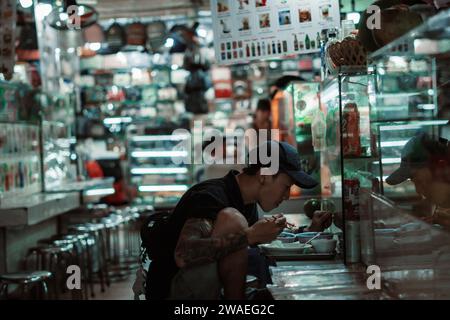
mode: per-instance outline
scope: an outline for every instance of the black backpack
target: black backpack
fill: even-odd
[[[168,219],[172,211],[165,210],[163,211],[159,211],[152,214],[145,219],[140,231],[142,252],[141,253],[142,260],[145,261],[147,256],[150,260],[154,260],[162,256],[167,255],[167,242],[165,238],[168,223]]]

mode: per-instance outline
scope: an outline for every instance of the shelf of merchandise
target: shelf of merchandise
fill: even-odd
[[[172,198],[179,199],[184,192],[189,188],[192,182],[192,165],[189,164],[189,152],[180,146],[191,137],[186,134],[173,134],[169,131],[165,134],[153,134],[149,135],[138,133],[127,133],[127,152],[129,161],[128,168],[129,179],[131,184],[136,185],[139,196],[143,199],[145,203],[156,205],[167,202],[175,202]]]

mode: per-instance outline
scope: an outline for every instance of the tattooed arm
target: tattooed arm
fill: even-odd
[[[211,237],[213,226],[213,221],[208,219],[198,219],[192,218],[187,220],[180,234],[175,253],[175,260],[178,267],[183,268],[209,263],[220,259],[228,254],[247,247],[248,243],[247,235],[245,231],[229,234],[219,237]]]

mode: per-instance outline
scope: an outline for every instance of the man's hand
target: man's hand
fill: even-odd
[[[276,239],[276,238],[286,226],[286,219],[283,215],[279,214],[270,218],[266,218],[262,219],[255,223],[252,227],[248,228],[246,232],[247,234],[248,243],[251,245],[262,243],[267,243],[272,241]]]
[[[310,226],[303,231],[308,232],[321,232],[330,226],[332,222],[332,215],[330,212],[322,211],[315,211],[313,215],[313,217]]]

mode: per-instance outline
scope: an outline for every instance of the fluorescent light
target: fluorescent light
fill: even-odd
[[[170,191],[176,192],[185,191],[189,188],[185,185],[149,185],[145,186],[139,186],[139,191],[142,192],[172,192]]]
[[[33,0],[19,0],[21,6],[26,9],[27,8],[31,7],[33,4]]]
[[[113,117],[109,118],[106,118],[103,120],[104,124],[112,125],[113,124],[129,123],[132,122],[132,118],[130,117]]]
[[[419,129],[423,126],[442,125],[446,125],[450,121],[446,120],[433,120],[429,121],[426,121],[416,122],[409,124],[398,125],[386,126],[380,126],[380,130],[383,131],[395,131],[402,130],[415,129]]]
[[[100,189],[96,189],[88,190],[85,192],[87,196],[92,196],[107,195],[114,194],[115,192],[114,188],[104,188]]]
[[[184,174],[188,172],[188,169],[183,167],[179,168],[173,168],[168,167],[164,168],[132,168],[131,171],[132,174],[140,175],[151,174]]]
[[[418,104],[417,107],[418,109],[427,110],[433,110],[435,109],[435,105],[433,104]]]
[[[151,158],[156,157],[154,158],[163,157],[185,157],[188,155],[187,151],[135,151],[133,152],[132,152],[131,156],[135,158]]]
[[[178,66],[174,64],[174,65],[171,66],[171,70],[175,71],[176,70],[179,68]]]
[[[382,161],[383,164],[396,164],[401,162],[401,158],[383,158]]]
[[[356,12],[350,12],[352,13],[348,13],[346,19],[348,20],[352,20],[355,24],[355,25],[359,23],[361,18],[361,17],[360,13]]]
[[[38,4],[36,7],[36,15],[40,20],[44,20],[46,16],[48,16],[52,10],[52,6],[50,4],[42,3],[38,3]]]
[[[187,139],[190,135],[155,135],[157,136],[151,135],[153,136],[136,136],[132,137],[132,141],[139,142],[159,141],[168,141],[166,140],[174,141],[178,141]]]
[[[381,147],[401,147],[405,145],[409,140],[403,140],[401,141],[387,141],[381,142]]]

